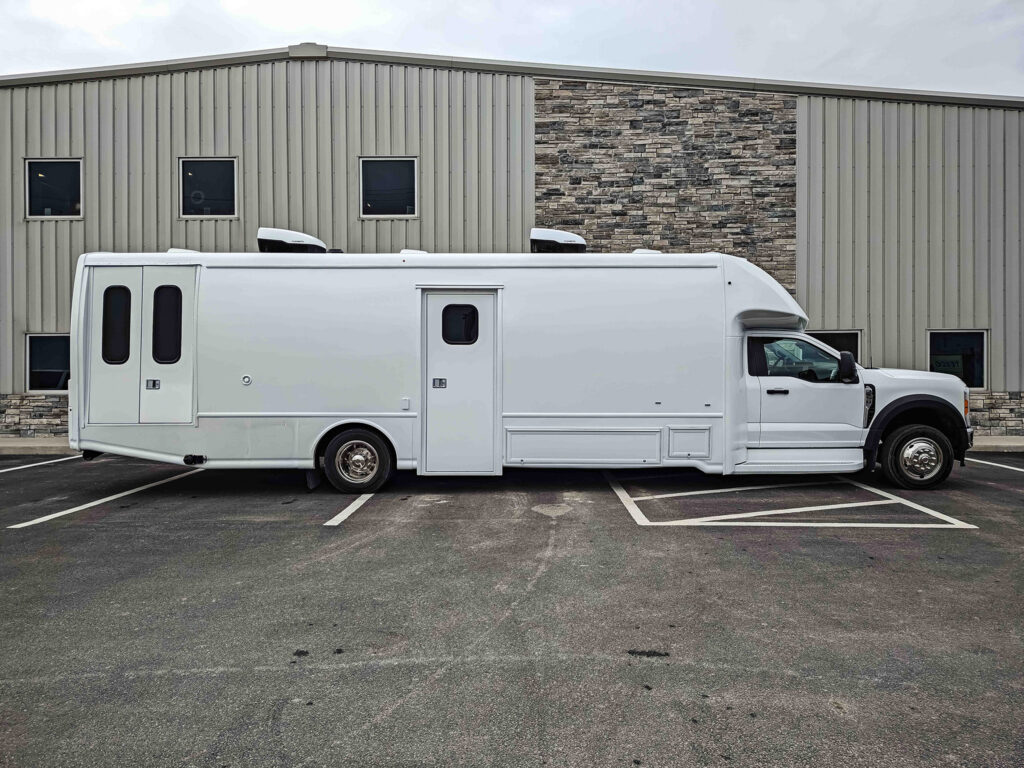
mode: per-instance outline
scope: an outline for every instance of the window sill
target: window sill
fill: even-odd
[[[24,217],[24,221],[80,221],[84,220],[84,216],[80,215],[75,216],[28,216]]]

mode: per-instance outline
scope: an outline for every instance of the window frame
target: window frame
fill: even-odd
[[[989,329],[975,328],[957,328],[953,329],[945,328],[926,329],[926,371],[931,372],[931,334],[936,333],[978,333],[982,335],[983,343],[982,347],[983,359],[982,371],[983,383],[981,387],[972,387],[961,380],[962,384],[972,392],[985,392],[990,390],[989,333]]]
[[[52,332],[45,332],[43,333],[25,333],[25,368],[24,372],[25,378],[24,382],[26,394],[50,394],[67,395],[70,390],[70,365],[72,353],[70,349],[70,341],[69,344],[69,385],[67,389],[33,389],[30,387],[31,375],[31,349],[30,338],[37,337],[66,337],[70,338],[70,333]]]
[[[359,183],[358,210],[359,218],[363,220],[408,220],[419,219],[421,215],[420,196],[419,161],[418,156],[359,156]],[[363,173],[364,163],[368,161],[394,161],[398,160],[413,161],[414,201],[415,214],[386,214],[380,215],[363,213],[364,204]]]
[[[239,193],[238,156],[183,156],[178,158],[178,219],[186,221],[219,220],[236,220],[240,218]],[[234,210],[233,214],[202,215],[184,214],[184,171],[183,166],[184,162],[192,162],[194,161],[231,161],[233,166],[233,192]]]
[[[763,375],[752,371],[750,345],[750,341],[754,339],[792,339],[798,341],[804,341],[816,348],[825,355],[832,356],[831,348],[825,348],[828,346],[813,337],[809,337],[806,333],[799,333],[781,332],[777,333],[763,332],[752,332],[745,335],[745,342],[747,346],[745,355],[746,375],[759,378]],[[784,376],[772,377],[766,372],[763,378],[792,378],[814,385],[843,384],[841,380],[831,381],[811,381],[794,376]],[[836,358],[837,364],[841,358]],[[858,362],[857,367],[863,367]]]
[[[814,336],[815,333],[842,334],[855,334],[857,338],[857,343],[856,362],[860,363],[862,359],[863,347],[863,331],[860,329],[816,329],[812,330],[805,330],[805,333],[816,341],[829,346],[827,342]]]
[[[475,304],[467,303],[453,303],[445,305],[442,309],[440,326],[442,342],[451,346],[471,346],[477,343],[480,337],[479,332],[479,309]],[[445,336],[444,329],[444,315],[450,309],[454,308],[461,309],[466,307],[472,308],[474,317],[474,328],[475,334],[471,340],[467,341],[451,341]]]
[[[84,157],[25,157],[23,170],[24,176],[24,217],[26,221],[78,221],[84,218],[85,205],[84,200]],[[77,162],[79,166],[79,215],[30,215],[30,203],[29,172],[30,163],[38,162]]]

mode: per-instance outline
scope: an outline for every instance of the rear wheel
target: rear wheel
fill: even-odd
[[[906,489],[929,489],[944,481],[950,473],[953,465],[953,450],[951,442],[945,434],[933,427],[918,424],[904,426],[895,430],[884,439],[881,455],[881,463],[884,474],[893,483]]]
[[[370,493],[376,491],[386,483],[393,471],[393,464],[390,451],[384,440],[377,434],[365,429],[353,428],[339,433],[329,443],[324,454],[324,471],[329,481],[337,490],[348,493]]]

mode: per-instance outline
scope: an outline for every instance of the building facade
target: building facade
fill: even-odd
[[[259,225],[301,230],[347,252],[390,252],[412,247],[433,252],[521,252],[533,226],[570,229],[586,237],[590,250],[722,251],[747,257],[780,279],[809,312],[811,328],[867,365],[943,370],[959,375],[971,386],[975,422],[983,434],[1024,434],[1024,320],[1021,316],[1024,176],[1024,98],[928,93],[407,55],[302,44],[285,49],[131,66],[0,78],[0,435],[59,434],[65,430],[67,337],[75,262],[82,252],[165,250],[172,247],[214,251],[253,251]]]

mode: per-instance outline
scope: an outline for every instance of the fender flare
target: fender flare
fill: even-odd
[[[379,432],[388,442],[393,453],[397,460],[398,452],[397,443],[394,437],[389,430],[385,429],[378,424],[364,418],[357,418],[345,419],[334,423],[322,429],[317,435],[313,442],[313,457],[314,465],[318,467],[319,465],[316,458],[317,454],[317,449],[327,434],[341,427],[358,426],[367,426]]]
[[[963,461],[969,442],[966,423],[963,416],[948,400],[932,395],[920,394],[900,397],[885,406],[871,422],[864,445],[865,457],[869,467],[874,466],[879,444],[882,436],[888,426],[896,416],[909,410],[920,408],[931,410],[947,419],[952,419],[954,424],[959,424],[961,434],[957,434],[953,440],[954,458],[959,461]]]

